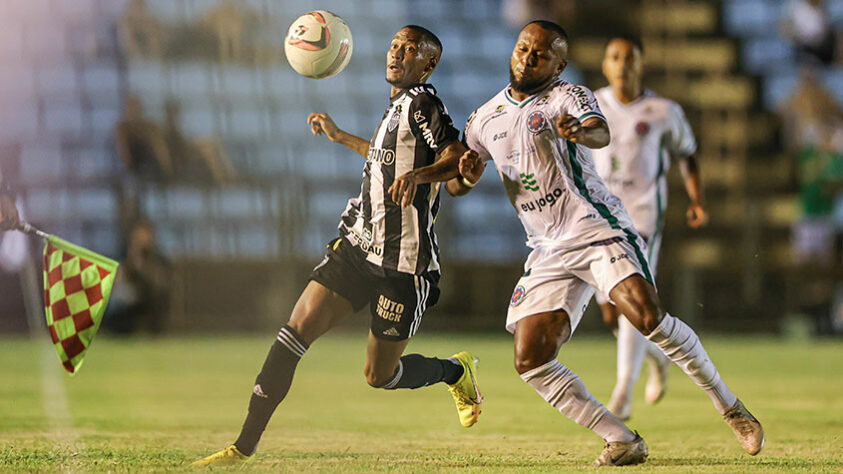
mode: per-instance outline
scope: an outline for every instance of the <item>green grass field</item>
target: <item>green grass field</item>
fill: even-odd
[[[262,337],[139,339],[100,339],[94,344],[80,373],[73,378],[64,375],[52,350],[40,340],[0,339],[0,471],[185,471],[191,461],[230,444],[240,428],[254,378],[273,336]],[[480,422],[470,430],[460,427],[451,398],[443,385],[411,391],[388,392],[367,387],[362,375],[365,347],[365,333],[328,336],[315,344],[299,366],[292,391],[271,421],[255,459],[244,468],[250,471],[283,472],[339,471],[456,472],[527,472],[585,470],[602,449],[602,440],[556,413],[516,375],[511,362],[511,341],[507,336],[419,335],[408,350],[445,357],[460,349],[470,349],[481,358],[479,378],[486,400]],[[757,458],[744,455],[727,426],[720,419],[708,398],[676,368],[672,369],[668,396],[657,406],[643,403],[643,383],[639,383],[631,427],[640,431],[650,446],[650,459],[645,465],[628,469],[668,472],[704,472],[843,471],[843,344],[831,342],[782,342],[771,339],[726,339],[710,336],[703,339],[725,378],[767,429],[766,449]],[[613,384],[614,342],[608,337],[598,339],[578,338],[564,347],[559,359],[578,373],[599,399],[607,400]]]

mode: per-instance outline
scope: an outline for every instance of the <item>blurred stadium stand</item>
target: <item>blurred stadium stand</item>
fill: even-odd
[[[148,25],[166,32],[159,49],[147,55],[130,55],[121,46],[119,26],[132,2],[125,0],[29,0],[0,3],[5,25],[0,31],[0,98],[0,141],[20,144],[17,166],[30,220],[65,238],[108,255],[121,255],[121,190],[127,173],[115,152],[113,133],[127,93],[139,97],[149,118],[162,123],[167,99],[179,100],[185,134],[194,137],[220,136],[239,176],[235,183],[220,186],[146,182],[139,187],[141,212],[155,223],[163,250],[175,262],[171,329],[273,327],[284,318],[327,241],[335,236],[338,219],[347,199],[358,192],[363,164],[360,158],[321,137],[312,137],[304,120],[311,111],[329,112],[341,128],[368,138],[389,98],[383,75],[385,51],[392,34],[403,24],[416,23],[432,28],[444,42],[444,57],[432,80],[460,129],[470,112],[506,85],[508,60],[517,31],[502,21],[500,0],[339,1],[244,0],[236,2],[248,27],[242,35],[244,54],[223,60],[184,45],[214,38],[212,13],[224,0],[147,0]],[[706,229],[692,233],[684,225],[685,195],[674,171],[666,237],[658,280],[669,308],[701,327],[777,331],[779,317],[793,307],[799,274],[790,257],[789,226],[797,217],[793,162],[780,151],[773,109],[792,88],[797,74],[790,45],[777,36],[778,0],[726,0],[722,2],[643,0],[625,3],[625,31],[641,34],[645,44],[649,87],[682,103],[700,141],[700,158],[712,220]],[[442,302],[428,324],[500,328],[510,292],[526,253],[523,232],[491,166],[484,180],[468,200],[445,198],[437,230],[446,263]],[[337,77],[315,81],[298,76],[284,63],[282,40],[290,21],[310,7],[334,11],[347,20],[354,35],[354,53],[348,68]],[[565,75],[594,89],[606,84],[599,71],[607,33],[592,21],[580,21],[572,30],[572,63]],[[824,81],[839,97],[843,96],[843,68],[826,71]],[[606,1],[579,2],[579,19],[598,18]],[[828,2],[837,20],[843,18],[843,0]],[[591,318],[582,327],[599,326],[599,318]]]

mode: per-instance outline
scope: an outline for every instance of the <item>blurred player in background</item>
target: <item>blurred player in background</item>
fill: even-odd
[[[314,135],[322,135],[351,149],[366,159],[360,196],[350,199],[339,226],[340,237],[330,242],[324,260],[316,266],[286,325],[280,331],[255,382],[246,420],[236,443],[193,464],[202,465],[226,464],[245,460],[255,452],[260,437],[274,411],[288,393],[297,363],[315,340],[346,317],[368,305],[372,314],[364,373],[370,386],[384,389],[417,388],[445,381],[455,399],[461,423],[468,428],[476,422],[482,399],[476,384],[474,357],[463,351],[448,359],[427,358],[417,354],[402,355],[410,338],[416,333],[424,312],[438,301],[439,253],[433,226],[439,207],[439,183],[417,185],[407,178],[399,182],[404,207],[391,199],[390,188],[397,177],[420,167],[429,167],[428,174],[437,174],[444,167],[454,168],[466,149],[458,139],[459,134],[434,88],[426,82],[441,58],[442,44],[432,32],[411,24],[396,32],[387,54],[386,80],[392,85],[390,103],[370,142],[339,129],[326,113],[313,113],[307,118]],[[478,181],[482,167],[464,167],[468,184]],[[447,189],[460,192],[454,171]]]
[[[10,185],[4,178],[2,168],[0,168],[0,231],[5,231],[14,229],[18,227],[20,223],[19,213],[16,207],[14,194],[11,189]]]
[[[610,298],[631,323],[676,363],[708,394],[747,452],[755,456],[763,445],[763,429],[726,385],[692,329],[680,320],[663,312],[644,253],[647,245],[636,232],[620,200],[610,193],[594,168],[589,149],[605,147],[610,141],[609,128],[593,95],[587,88],[557,79],[567,65],[567,34],[558,24],[535,20],[521,30],[510,61],[510,85],[470,115],[465,132],[466,143],[471,150],[464,156],[477,155],[484,160],[493,159],[509,197],[528,234],[528,245],[533,248],[510,302],[506,328],[514,334],[515,366],[522,379],[561,413],[605,439],[606,445],[595,465],[622,465],[643,463],[648,456],[647,443],[593,397],[579,377],[557,360],[559,348],[570,338],[596,288]],[[441,180],[449,179],[454,170],[441,169]],[[432,179],[425,169],[413,172]]]
[[[610,145],[592,151],[595,167],[610,192],[621,199],[638,233],[648,243],[647,260],[654,278],[657,266],[664,222],[663,213],[667,204],[667,172],[672,158],[680,160],[680,166],[690,203],[686,213],[688,226],[695,229],[706,223],[706,213],[703,204],[699,169],[695,157],[696,141],[682,109],[678,104],[643,88],[643,47],[637,38],[618,36],[607,42],[602,68],[610,86],[595,91],[595,97],[608,123],[612,138]],[[670,361],[655,344],[649,341],[598,292],[596,298],[602,311],[604,322],[617,331],[617,380],[608,409],[623,421],[630,417],[633,388],[640,372],[645,352],[650,362],[650,374],[646,387],[645,398],[648,403],[657,403],[665,393],[667,371]]]

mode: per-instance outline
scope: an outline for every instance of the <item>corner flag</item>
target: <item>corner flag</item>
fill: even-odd
[[[52,235],[42,235],[45,239],[45,246],[43,254],[44,300],[47,326],[62,365],[70,374],[74,374],[80,367],[99,327],[108,302],[118,266],[117,262],[86,249],[72,244]]]

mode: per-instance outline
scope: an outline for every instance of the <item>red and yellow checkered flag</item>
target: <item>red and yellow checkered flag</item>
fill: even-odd
[[[74,374],[80,367],[99,327],[111,292],[118,266],[117,262],[54,236],[45,236],[45,246],[43,254],[44,274],[44,298],[47,326],[62,365],[70,374]]]

